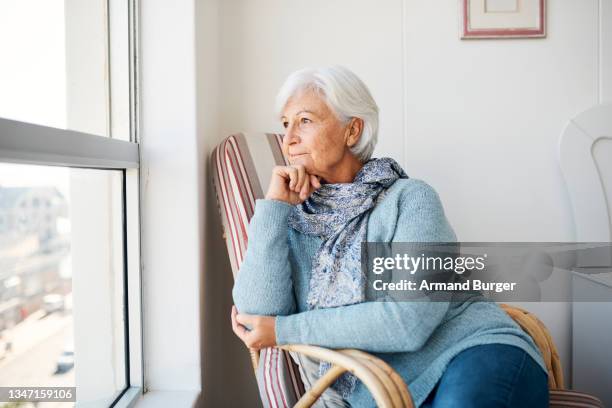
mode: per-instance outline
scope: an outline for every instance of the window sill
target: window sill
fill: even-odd
[[[150,391],[143,395],[142,395],[130,405],[121,405],[117,404],[116,406],[126,407],[147,408],[164,408],[168,407],[187,408],[194,407],[200,394],[198,391]]]

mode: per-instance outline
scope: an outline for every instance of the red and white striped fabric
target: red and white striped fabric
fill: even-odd
[[[247,228],[254,211],[255,200],[264,197],[264,188],[267,188],[274,166],[287,164],[281,150],[282,134],[240,134],[228,136],[213,150],[211,160],[213,180],[222,221],[223,233],[227,246],[234,278],[239,271],[248,243]],[[260,393],[264,406],[273,408],[293,406],[304,393],[304,388],[297,365],[286,351],[270,348],[261,351],[257,376]]]
[[[557,389],[552,389],[550,392],[550,396],[549,407],[554,408],[605,408],[601,400],[591,395],[571,390]]]
[[[300,376],[298,367],[288,352],[274,348],[265,348],[260,353],[260,360],[256,375],[258,385],[261,399],[265,408],[270,408],[293,407],[304,393],[304,386]]]
[[[264,197],[264,189],[268,185],[274,166],[287,164],[281,150],[282,135],[276,134],[254,134],[246,135],[241,133],[227,137],[212,151],[212,164],[213,182],[221,215],[223,231],[230,257],[232,271],[235,277],[244,257],[247,244],[247,228],[254,211],[255,200]]]

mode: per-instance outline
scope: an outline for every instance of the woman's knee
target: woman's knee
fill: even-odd
[[[439,407],[548,407],[548,399],[547,375],[539,365],[525,352],[517,347],[497,344],[472,347],[458,354],[449,364],[443,376],[435,389],[431,406]]]
[[[511,396],[508,403],[508,407],[549,407],[548,375],[530,356],[525,353],[525,363],[520,374],[517,379]]]

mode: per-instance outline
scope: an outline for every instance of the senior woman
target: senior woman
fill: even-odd
[[[362,242],[454,242],[456,238],[435,191],[425,182],[408,177],[397,162],[390,158],[371,158],[377,140],[378,108],[366,86],[355,74],[342,66],[317,69],[304,69],[291,74],[278,93],[277,106],[285,133],[282,149],[291,164],[274,168],[266,196],[256,201],[255,211],[248,230],[249,245],[233,290],[235,306],[232,310],[233,331],[250,348],[256,349],[285,344],[307,344],[333,348],[354,348],[371,352],[391,365],[405,380],[417,406],[448,407],[544,407],[548,405],[547,373],[542,358],[533,342],[495,303],[482,301],[456,302],[374,302],[365,298],[367,279],[360,270],[360,246]],[[346,373],[317,401],[316,406],[370,407],[376,405],[366,389],[351,373]],[[328,369],[329,365],[303,356],[297,360],[307,386]]]

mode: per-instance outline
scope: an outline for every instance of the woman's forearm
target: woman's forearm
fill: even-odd
[[[295,308],[289,253],[287,229],[287,218],[292,209],[291,205],[280,201],[256,199],[255,213],[249,225],[248,234],[248,247],[235,282],[232,294],[235,303],[240,313],[263,315],[286,315],[294,312]]]
[[[442,321],[449,306],[449,302],[366,302],[342,307],[312,310],[288,316],[277,316],[276,321],[276,339],[278,344],[304,344],[317,345],[330,348],[355,348],[373,352],[403,352],[419,350]]]

